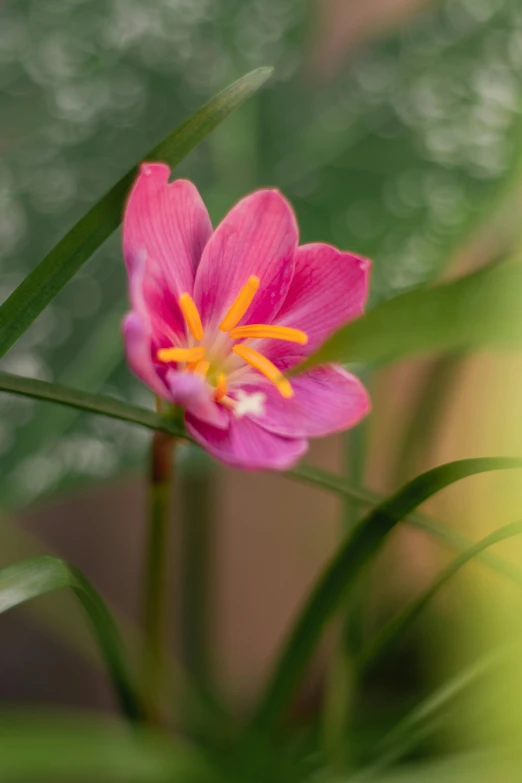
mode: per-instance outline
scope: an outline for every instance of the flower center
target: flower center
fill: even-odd
[[[283,397],[290,398],[294,393],[289,381],[271,361],[253,348],[243,343],[235,344],[228,348],[224,357],[219,349],[223,344],[218,334],[210,347],[201,344],[205,338],[205,334],[198,309],[189,293],[183,293],[179,299],[179,305],[189,333],[197,344],[186,347],[161,348],[157,354],[158,360],[165,363],[172,362],[184,364],[186,371],[194,372],[209,378],[209,382],[214,386],[214,400],[233,408],[236,402],[227,396],[229,375],[238,371],[237,364],[233,369],[229,367],[227,372],[227,360],[233,352],[243,363],[239,370],[244,369],[248,366],[258,371],[274,384]],[[251,276],[244,285],[229,308],[219,327],[219,331],[228,335],[231,340],[266,339],[282,340],[303,345],[307,343],[308,338],[305,332],[289,327],[259,324],[237,326],[249,308],[260,286],[259,277]]]

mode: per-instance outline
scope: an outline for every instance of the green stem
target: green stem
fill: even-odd
[[[172,480],[173,452],[175,441],[173,437],[161,432],[154,432],[152,444],[149,483],[149,519],[147,549],[144,579],[143,614],[144,643],[143,658],[143,693],[149,722],[156,724],[161,722],[161,691],[165,669],[165,646],[166,592],[167,576],[166,571],[167,555],[170,489]]]

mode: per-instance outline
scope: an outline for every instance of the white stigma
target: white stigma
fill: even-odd
[[[265,407],[266,395],[260,392],[249,394],[242,390],[238,390],[233,411],[236,418],[241,418],[244,416],[249,414],[262,416],[265,412]]]

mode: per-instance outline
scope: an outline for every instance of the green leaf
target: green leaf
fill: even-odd
[[[309,465],[304,464],[289,471],[284,475],[336,494],[342,497],[348,497],[364,505],[373,506],[383,502],[384,496],[370,490],[351,486],[347,484],[343,478],[334,475],[329,472]],[[426,533],[452,549],[459,551],[464,551],[475,545],[472,541],[464,536],[423,514],[417,513],[411,513],[402,520],[407,524]],[[511,580],[522,587],[522,571],[517,567],[494,554],[486,552],[477,553],[477,559]]]
[[[356,659],[356,663],[360,670],[366,669],[373,665],[377,659],[381,658],[399,638],[443,586],[466,564],[484,550],[499,542],[521,534],[522,530],[522,520],[508,524],[496,530],[479,541],[462,553],[441,572],[427,589],[426,589],[400,613],[386,624],[376,636],[361,651]]]
[[[0,390],[31,398],[59,403],[74,408],[140,425],[154,430],[158,430],[181,437],[187,437],[180,425],[175,421],[165,416],[161,416],[153,412],[111,397],[84,392],[60,385],[0,372]]]
[[[23,281],[0,307],[0,357],[4,355],[8,350],[95,251],[119,226],[126,197],[138,169],[135,165],[65,236],[58,244]],[[163,161],[174,167],[228,116],[245,102],[270,76],[272,68],[259,68],[243,77],[221,92],[198,110],[141,159],[149,161]]]
[[[72,589],[79,600],[90,622],[122,709],[129,719],[133,721],[141,719],[141,710],[124,655],[123,647],[118,629],[104,602],[95,589],[78,569],[59,558],[44,556],[32,558],[0,570],[0,613],[47,593],[64,588]]]
[[[252,721],[253,728],[266,733],[272,732],[280,720],[285,706],[293,694],[328,621],[344,601],[361,570],[377,552],[395,525],[419,505],[441,489],[463,478],[477,473],[522,467],[522,459],[510,458],[481,458],[456,461],[438,467],[418,476],[364,517],[324,570],[303,608],[292,630]]]
[[[509,262],[490,266],[468,275],[456,281],[429,288],[413,290],[377,305],[364,316],[341,328],[298,368],[296,372],[326,362],[382,364],[439,351],[451,351],[488,346],[502,346],[519,349],[522,344],[522,311],[520,307],[520,292],[522,288],[522,263]]]
[[[131,732],[113,720],[98,716],[94,718],[72,714],[63,715],[20,712],[11,710],[0,715],[0,767],[2,780],[12,783],[20,781],[65,781],[121,781],[125,783],[197,783],[217,780],[201,757],[172,737],[161,736],[141,728]]]

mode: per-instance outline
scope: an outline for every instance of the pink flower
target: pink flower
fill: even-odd
[[[328,365],[288,379],[282,374],[319,346],[330,333],[361,314],[367,297],[370,262],[325,244],[298,245],[298,230],[293,210],[277,190],[258,190],[240,201],[213,232],[208,214],[196,187],[184,179],[168,184],[169,169],[165,164],[144,164],[130,194],[124,217],[123,247],[130,283],[131,312],[126,316],[123,327],[128,362],[136,374],[160,397],[185,409],[185,424],[190,435],[216,457],[231,465],[253,469],[266,468],[285,469],[295,463],[307,449],[307,440],[355,426],[369,410],[369,397],[359,380],[339,366]]]

